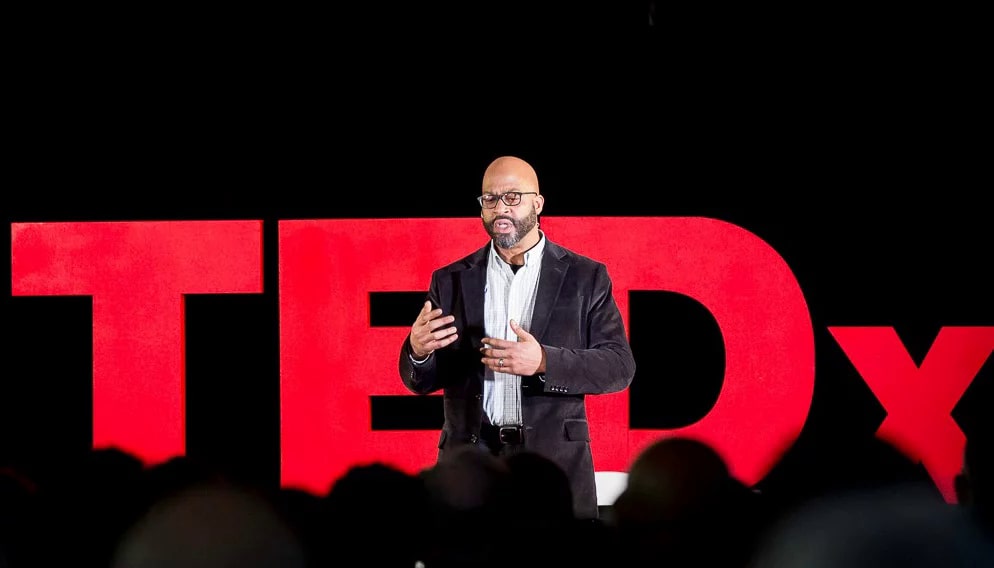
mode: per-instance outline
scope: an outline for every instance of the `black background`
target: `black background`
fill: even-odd
[[[476,3],[471,8],[349,7],[326,13],[208,12],[19,14],[10,19],[12,64],[6,83],[4,180],[0,205],[5,222],[180,219],[263,219],[265,244],[265,294],[187,297],[188,451],[269,484],[278,481],[278,328],[275,233],[278,219],[476,216],[480,175],[498,154],[518,154],[536,166],[550,216],[706,215],[738,224],[770,243],[793,268],[812,311],[817,359],[815,398],[801,442],[871,437],[886,414],[826,330],[833,325],[893,325],[919,362],[942,325],[994,325],[990,260],[990,93],[982,77],[972,14],[901,10],[718,11],[690,13],[657,9],[651,21],[647,3],[536,8],[516,3]],[[89,298],[11,298],[7,263],[3,263],[0,315],[7,336],[0,349],[0,458],[44,472],[90,446],[92,360]],[[721,339],[708,314],[676,294],[636,292],[631,299],[631,339],[639,367],[632,393],[632,428],[675,427],[705,415],[720,386],[723,367]],[[989,428],[994,372],[989,361],[953,412],[964,432]],[[401,296],[373,307],[376,319],[407,322],[418,309]],[[402,405],[391,427],[424,425],[426,408]]]

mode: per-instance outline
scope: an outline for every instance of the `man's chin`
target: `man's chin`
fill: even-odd
[[[494,241],[496,245],[500,248],[511,248],[517,244],[520,240],[514,232],[510,234],[497,234],[493,236]]]

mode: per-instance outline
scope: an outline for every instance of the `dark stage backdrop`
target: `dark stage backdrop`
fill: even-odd
[[[514,154],[529,160],[539,172],[550,233],[581,252],[612,250],[608,271],[631,276],[669,266],[682,254],[697,255],[689,281],[722,278],[707,269],[709,261],[740,251],[735,242],[699,241],[682,219],[715,219],[774,250],[798,286],[809,321],[811,352],[787,366],[769,347],[770,333],[761,323],[736,338],[735,356],[747,358],[753,341],[762,354],[750,371],[793,369],[798,375],[740,381],[736,404],[770,401],[767,385],[797,386],[807,409],[784,408],[808,459],[830,457],[847,467],[848,449],[884,433],[922,462],[921,469],[948,496],[964,435],[991,428],[992,374],[991,214],[984,204],[990,185],[984,150],[970,138],[980,101],[967,78],[937,64],[917,69],[903,58],[879,73],[866,64],[841,73],[825,57],[804,72],[785,57],[760,69],[717,58],[696,69],[680,61],[678,77],[663,51],[634,51],[634,67],[618,71],[610,58],[572,65],[562,82],[527,83],[506,96],[476,96],[505,88],[486,81],[432,83],[445,73],[417,73],[412,62],[383,61],[382,75],[338,67],[334,100],[298,74],[257,84],[240,73],[233,87],[201,65],[183,80],[158,82],[154,73],[136,73],[136,87],[103,82],[105,70],[87,74],[68,53],[42,89],[26,85],[2,196],[6,251],[24,223],[186,221],[259,221],[258,292],[230,294],[194,293],[182,297],[182,344],[149,345],[146,361],[156,361],[161,348],[181,349],[183,451],[267,484],[281,483],[281,468],[294,463],[293,483],[321,489],[338,470],[301,472],[330,463],[358,442],[405,431],[419,432],[415,446],[391,445],[382,457],[410,465],[406,450],[425,462],[442,416],[435,401],[403,396],[394,370],[398,341],[415,315],[429,274],[416,274],[417,285],[369,291],[366,301],[334,305],[344,313],[359,313],[365,326],[330,330],[311,314],[301,314],[317,337],[334,337],[357,350],[325,359],[327,367],[307,369],[310,385],[342,383],[369,422],[309,407],[305,417],[318,420],[312,440],[298,423],[292,458],[282,434],[281,369],[294,362],[294,345],[280,341],[288,321],[281,244],[293,242],[285,221],[355,220],[354,231],[336,224],[346,241],[371,248],[321,262],[336,275],[399,270],[387,263],[370,267],[364,257],[433,258],[427,251],[448,245],[467,252],[484,243],[475,199],[484,167],[497,155]],[[38,267],[4,262],[0,314],[6,337],[0,348],[0,458],[43,475],[94,444],[94,309],[91,296],[13,294],[12,281]],[[608,431],[630,436],[594,458],[619,471],[648,438],[706,423],[725,385],[728,345],[709,306],[677,290],[634,286],[621,297],[638,368],[631,390],[621,395],[627,415],[599,416]],[[763,449],[758,461],[789,440],[769,440],[761,419],[712,423],[707,436]],[[725,288],[725,308],[777,313],[762,301],[762,269],[747,282]],[[393,384],[396,392],[361,392],[365,368],[379,369],[369,384]],[[756,487],[774,481],[779,470],[748,470]],[[359,338],[372,333],[392,340],[371,350]],[[154,336],[137,317],[128,324],[136,337]],[[645,242],[659,244],[658,256],[641,249]],[[768,421],[778,421],[778,408],[764,408]],[[90,93],[78,94],[82,79],[92,80]],[[148,271],[174,269],[166,261]]]

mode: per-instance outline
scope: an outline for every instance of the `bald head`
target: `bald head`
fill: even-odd
[[[508,191],[530,191],[539,192],[539,186],[537,173],[529,163],[515,156],[502,156],[492,161],[485,171],[483,178],[483,191],[498,194]]]

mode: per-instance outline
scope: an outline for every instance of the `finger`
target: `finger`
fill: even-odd
[[[482,360],[486,364],[490,364],[497,368],[500,360],[503,359],[505,368],[509,365],[512,357],[512,352],[505,350],[498,350],[483,348],[481,348]]]
[[[422,325],[419,321],[411,333],[425,342],[444,337],[450,333],[455,331],[455,326],[450,326],[444,329],[443,326],[450,324],[455,320],[454,316],[446,316],[448,317],[425,321]]]
[[[433,333],[443,326],[449,325],[455,321],[455,317],[451,315],[443,318],[438,318],[427,321],[425,325],[427,326],[429,330]],[[453,326],[451,329],[455,329]]]
[[[480,348],[480,352],[484,357],[496,360],[501,357],[507,358],[508,356],[506,350],[492,348],[492,347],[485,346]]]
[[[520,339],[528,340],[533,337],[513,319],[509,322],[512,329],[518,337]]]
[[[443,329],[437,329],[431,332],[429,335],[430,340],[435,341],[440,341],[445,339],[456,333],[457,330],[455,326],[451,326]]]
[[[437,350],[445,347],[451,344],[458,339],[458,333],[452,333],[452,334],[439,339],[433,339],[427,342],[426,341],[426,346],[430,347],[431,350]]]
[[[442,315],[442,310],[437,308],[438,309],[431,310],[420,320],[422,324],[432,330],[431,324],[438,318]],[[436,323],[434,327],[437,327],[441,325],[445,325],[445,322]]]
[[[485,346],[490,347],[496,349],[504,349],[508,348],[514,344],[515,342],[494,338],[486,338],[481,341]]]
[[[413,326],[426,325],[430,320],[429,315],[431,310],[430,305],[431,307],[430,301],[426,301],[423,305],[416,318]]]

